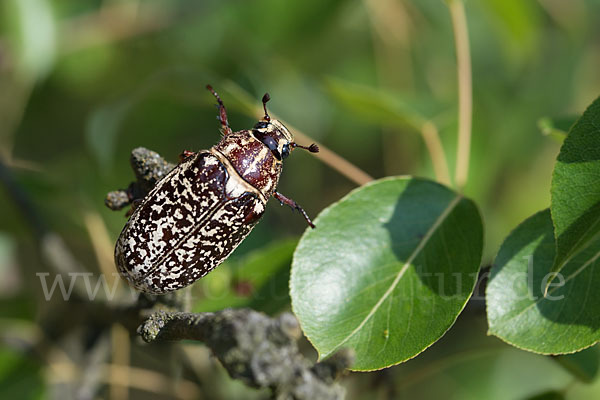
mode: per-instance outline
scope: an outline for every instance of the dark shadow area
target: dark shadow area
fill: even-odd
[[[575,249],[576,252],[579,243],[587,243],[600,229],[600,193],[594,190],[594,175],[599,167],[587,164],[583,166],[561,164],[575,164],[595,162],[600,161],[600,100],[596,100],[586,111],[581,118],[573,127],[565,139],[558,156],[553,179],[553,185],[558,182],[560,191],[553,188],[553,197],[560,197],[560,202],[553,198],[553,214],[560,210],[556,217],[562,213],[572,213],[575,207],[577,213],[581,212],[579,217],[566,228],[558,237],[559,248]],[[587,205],[578,205],[577,202],[595,202],[584,211],[580,210]],[[566,257],[559,252],[559,257]],[[578,198],[575,202],[571,201]]]
[[[584,247],[600,230],[600,201],[587,210],[568,227],[558,238],[558,242],[564,246],[568,246],[575,249],[575,252],[579,251],[580,247]],[[582,243],[582,246],[576,247],[578,243]]]
[[[579,121],[575,124],[564,142],[557,160],[558,162],[569,163],[576,163],[594,161],[600,161],[600,118],[594,116],[600,116],[600,101],[596,100],[585,112]],[[589,129],[589,125],[592,125],[592,130]]]
[[[482,230],[478,212],[472,203],[464,198],[456,201],[457,194],[437,183],[413,178],[398,199],[392,216],[385,226],[389,233],[393,251],[397,259],[402,263],[411,262],[409,268],[415,271],[421,282],[443,299],[450,300],[461,299],[470,295],[478,275],[475,265],[479,267],[482,245]],[[432,227],[438,223],[437,229]],[[420,250],[415,250],[421,246]]]
[[[494,264],[490,281],[494,280],[499,273],[504,269],[523,248],[537,239],[538,243],[529,260],[514,260],[520,262],[529,262],[526,275],[520,269],[511,283],[516,285],[518,279],[527,279],[528,296],[534,299],[536,306],[541,314],[549,320],[560,324],[571,325],[585,325],[596,331],[600,326],[600,314],[589,310],[600,310],[600,293],[597,289],[596,280],[600,282],[600,275],[594,280],[594,271],[598,262],[592,263],[582,270],[573,279],[568,278],[573,275],[589,260],[594,256],[593,252],[584,250],[569,263],[563,269],[553,282],[553,286],[549,289],[547,297],[544,299],[544,291],[550,276],[555,254],[555,244],[552,221],[549,210],[545,210],[529,218],[512,232],[506,240]],[[596,245],[592,244],[590,248],[598,248],[600,242],[596,241]]]

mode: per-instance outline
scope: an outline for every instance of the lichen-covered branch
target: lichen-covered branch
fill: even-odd
[[[273,319],[261,313],[248,309],[232,310],[229,309],[214,313],[156,312],[138,328],[138,332],[146,342],[181,340],[198,340],[204,342],[221,362],[232,378],[241,380],[251,387],[267,387],[273,389],[275,399],[343,399],[344,389],[333,381],[351,365],[353,357],[349,351],[341,351],[330,359],[311,365],[298,350],[297,341],[302,335],[296,319],[292,314],[284,313],[279,318]]]
[[[328,359],[312,365],[299,351],[297,341],[302,335],[298,322],[292,314],[286,313],[275,319],[250,309],[232,310],[228,309],[219,312],[199,314],[166,310],[154,311],[138,328],[138,334],[148,343],[160,341],[196,340],[204,342],[221,362],[232,378],[241,380],[249,386],[272,389],[274,399],[343,399],[344,389],[334,381],[352,364],[353,356],[351,352],[343,350]],[[137,148],[132,151],[131,164],[137,180],[126,189],[112,192],[107,195],[106,205],[113,210],[119,210],[141,199],[149,192],[159,179],[166,175],[174,166],[166,161],[156,153],[144,148]]]
[[[149,192],[156,183],[159,180],[176,166],[168,162],[157,153],[142,147],[138,147],[132,151],[130,159],[131,166],[136,176],[136,181],[130,184],[127,189],[122,189],[108,193],[105,199],[105,203],[107,207],[115,211],[122,209],[136,200],[141,199]]]

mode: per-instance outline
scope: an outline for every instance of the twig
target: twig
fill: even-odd
[[[455,182],[459,190],[462,190],[466,184],[468,176],[472,122],[472,87],[471,64],[467,23],[464,6],[462,0],[448,0],[448,6],[450,11],[454,33],[457,59],[458,91],[459,103],[458,118],[458,138],[457,155],[455,177]]]
[[[272,319],[261,313],[248,309],[233,310],[229,309],[214,313],[189,313],[160,311],[154,314],[139,327],[138,332],[146,342],[182,340],[198,340],[204,342],[221,362],[232,378],[242,380],[249,386],[273,389],[276,398],[305,399],[342,399],[345,391],[333,381],[353,362],[353,353],[343,350],[334,357],[311,366],[299,351],[296,342],[302,334],[294,316],[286,312],[276,319]]]

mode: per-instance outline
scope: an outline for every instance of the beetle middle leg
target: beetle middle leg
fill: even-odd
[[[126,216],[126,217],[130,217],[133,213],[141,204],[143,200],[144,199],[139,198],[131,201],[131,205],[129,210],[127,211]]]
[[[293,209],[295,209],[299,211],[307,222],[310,227],[314,229],[315,227],[310,218],[301,206],[300,206],[293,200],[285,196],[278,192],[276,192],[272,195],[280,202],[281,205],[285,204],[289,206]]]
[[[231,133],[232,133],[232,129],[230,127],[228,122],[226,110],[223,102],[220,97],[214,89],[209,84],[205,87],[214,95],[217,100],[219,107],[219,114],[218,119],[221,124],[221,130],[223,135],[226,136]]]

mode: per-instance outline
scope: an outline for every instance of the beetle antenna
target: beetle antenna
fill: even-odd
[[[290,144],[293,146],[291,147],[296,148],[296,147],[301,148],[307,150],[312,153],[316,153],[319,152],[319,146],[314,143],[309,146],[303,146],[294,142]]]
[[[265,93],[263,97],[262,96],[262,101],[265,114],[264,119],[265,120],[268,122],[269,122],[271,118],[270,117],[268,114],[266,106],[266,103],[270,100],[270,96],[269,93]]]

